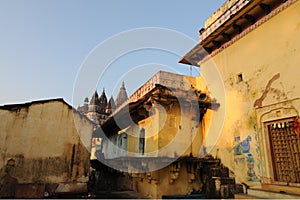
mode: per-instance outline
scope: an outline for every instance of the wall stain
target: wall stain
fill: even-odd
[[[254,107],[262,107],[262,103],[264,99],[265,99],[267,95],[270,90],[272,83],[276,80],[280,78],[280,73],[278,73],[272,77],[269,81],[261,97],[256,100],[254,104]]]
[[[70,165],[70,177],[72,177],[73,168],[74,166],[75,152],[75,143],[72,148],[71,162]]]

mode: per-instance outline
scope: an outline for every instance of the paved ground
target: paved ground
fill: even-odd
[[[57,196],[54,198],[65,199],[147,199],[147,197],[133,191],[99,191],[97,192],[89,195],[85,194],[66,194]]]
[[[132,191],[113,191],[109,192],[105,191],[106,192],[98,192],[97,191],[95,199],[96,198],[113,199],[121,199],[119,198],[126,199],[146,199],[148,198],[136,192]]]

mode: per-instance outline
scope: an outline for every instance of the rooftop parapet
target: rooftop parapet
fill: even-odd
[[[209,17],[205,22],[205,27],[203,28],[206,28],[213,24],[216,20],[226,12],[235,4],[239,1],[242,1],[240,0],[227,0],[224,4]]]

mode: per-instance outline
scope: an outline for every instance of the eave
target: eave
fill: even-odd
[[[149,110],[146,109],[147,105],[151,106],[151,102],[154,100],[158,102],[163,106],[167,106],[175,102],[178,102],[178,99],[180,99],[180,102],[188,102],[188,104],[192,104],[199,105],[200,115],[200,120],[201,120],[207,109],[218,108],[219,104],[215,102],[208,99],[204,101],[199,100],[195,101],[195,98],[191,99],[192,94],[188,94],[192,92],[194,96],[196,91],[185,91],[178,89],[171,89],[161,85],[156,84],[154,88],[137,101],[132,102],[124,104],[120,109],[112,115],[107,118],[103,125],[95,132],[101,132],[108,136],[108,135],[117,133],[117,132],[130,126],[133,122],[137,124],[137,122],[146,118],[149,117]],[[174,91],[179,92],[175,94],[169,91]],[[162,92],[166,90],[168,92]]]
[[[179,63],[197,66],[209,56],[215,55],[247,34],[280,12],[293,3],[298,0],[254,0],[250,1],[240,0],[216,20],[208,27],[206,29],[202,28],[200,31],[199,43],[190,51],[183,57],[179,61]]]

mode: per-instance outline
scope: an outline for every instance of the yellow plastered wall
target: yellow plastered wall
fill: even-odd
[[[179,171],[173,172],[174,168],[172,165],[167,166],[157,171],[150,172],[146,174],[137,175],[138,177],[133,179],[133,186],[134,190],[143,194],[148,197],[153,198],[162,198],[163,195],[176,195],[189,194],[193,191],[201,190],[203,185],[200,179],[200,175],[189,171],[187,162],[181,162],[178,170]]]
[[[202,143],[202,125],[197,118],[197,111],[196,107],[188,102],[183,102],[179,103],[175,103],[167,108],[157,103],[153,104],[151,110],[152,115],[144,120],[139,121],[137,126],[135,125],[129,127],[126,131],[128,135],[128,155],[134,155],[139,152],[139,136],[141,129],[145,129],[145,156],[150,157],[171,157],[188,156],[192,155],[198,158]],[[197,84],[199,89],[202,92],[208,92],[206,85],[203,85],[204,81],[200,82],[192,77],[184,77],[185,81],[188,81],[195,89]]]
[[[262,107],[267,107],[273,104],[277,104],[284,101],[289,101],[296,113],[300,111],[300,103],[298,99],[300,95],[299,79],[300,71],[300,1],[298,1],[283,11],[249,33],[213,57],[212,60],[207,61],[201,65],[201,70],[204,74],[212,68],[217,67],[224,83],[226,98],[226,104],[220,106],[225,106],[226,108],[224,125],[211,153],[212,154],[221,158],[223,163],[235,173],[238,182],[243,182],[247,181],[247,154],[236,156],[234,154],[233,148],[236,144],[235,137],[240,137],[241,141],[250,136],[250,152],[254,158],[254,170],[256,175],[256,179],[248,182],[248,184],[255,184],[272,177],[272,173],[268,163],[270,160],[266,159],[268,148],[265,144],[263,125],[260,120],[262,116],[257,116],[254,104],[262,95],[265,91],[266,96],[262,101]],[[207,124],[214,120],[213,114],[205,116],[204,127],[204,131]],[[242,74],[243,80],[239,82],[238,75]],[[271,80],[271,84],[268,90],[267,85]],[[279,77],[275,76],[279,73]]]
[[[29,106],[25,106],[16,111],[11,111],[3,109],[0,110],[0,148],[1,152],[0,159],[1,159],[0,166],[2,177],[6,163],[10,159],[15,160],[15,168],[11,175],[17,179],[19,183],[71,183],[80,182],[85,183],[88,181],[89,169],[89,163],[92,133],[93,129],[93,125],[89,120],[75,112],[67,105],[60,101],[52,101],[44,103],[35,103]]]
[[[143,120],[139,122],[139,128],[135,127],[136,130],[132,130],[135,128],[130,128],[130,133],[133,133],[128,138],[128,148],[129,152],[134,152],[138,153],[139,137],[140,130],[143,128],[145,129],[145,154],[151,157],[153,156],[166,157],[188,156],[192,155],[198,157],[200,149],[202,145],[202,137],[201,124],[195,120],[191,120],[194,114],[192,109],[188,108],[182,108],[176,103],[171,109],[167,111],[161,106],[156,106],[156,114]]]

